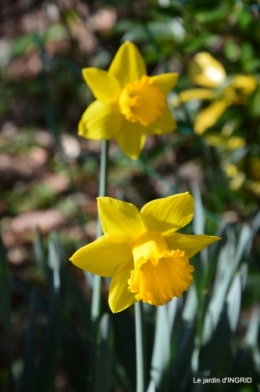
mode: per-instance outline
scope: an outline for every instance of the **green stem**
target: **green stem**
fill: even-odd
[[[143,304],[139,301],[135,303],[135,320],[136,342],[136,361],[137,377],[137,381],[136,392],[145,392],[146,384],[146,373],[145,348],[144,329],[143,306]]]
[[[107,181],[108,154],[109,142],[108,140],[102,140],[101,157],[100,169],[99,188],[99,196],[102,197],[106,195]],[[95,274],[94,278],[93,289],[91,309],[91,318],[94,323],[98,323],[97,322],[100,316],[100,311],[101,289],[101,277]],[[99,217],[97,219],[97,231],[96,238],[100,237],[102,234],[102,229]]]

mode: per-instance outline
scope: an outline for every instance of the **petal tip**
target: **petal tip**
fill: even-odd
[[[121,46],[137,46],[131,41],[127,40],[123,42]]]

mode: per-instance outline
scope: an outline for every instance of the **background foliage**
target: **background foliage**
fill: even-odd
[[[221,235],[223,240],[191,260],[195,269],[194,284],[185,296],[157,309],[145,306],[147,362],[147,386],[150,391],[201,391],[256,391],[260,382],[259,321],[260,270],[259,265],[260,241],[259,231],[260,177],[260,91],[259,82],[260,60],[260,3],[251,1],[162,0],[158,1],[77,1],[67,0],[27,2],[20,0],[13,3],[3,1],[0,19],[0,64],[1,78],[0,101],[0,208],[2,239],[0,246],[0,303],[1,307],[0,384],[3,391],[128,391],[135,391],[135,340],[133,308],[112,316],[107,305],[108,280],[103,281],[103,311],[98,334],[99,352],[95,362],[92,351],[93,338],[90,311],[92,276],[74,268],[67,260],[78,247],[94,239],[96,228],[96,204],[100,143],[81,139],[77,135],[77,124],[84,110],[93,98],[81,75],[81,68],[92,66],[106,69],[122,41],[131,39],[140,49],[146,62],[149,75],[170,71],[180,73],[179,82],[169,98],[169,103],[179,127],[173,134],[161,137],[149,137],[139,161],[129,161],[112,141],[110,148],[108,194],[140,206],[153,199],[189,189],[195,198],[196,215],[193,224],[185,228],[186,233]],[[238,74],[255,75],[257,86],[245,105],[231,105],[202,136],[194,132],[194,122],[197,116],[210,102],[198,99],[176,106],[179,93],[195,87],[190,71],[195,53],[207,51],[223,65],[229,79]],[[193,384],[193,377],[252,377],[252,384]]]

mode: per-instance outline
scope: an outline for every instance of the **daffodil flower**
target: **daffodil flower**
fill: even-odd
[[[234,104],[246,104],[249,96],[253,93],[257,85],[257,79],[252,75],[237,75],[230,79],[228,78],[225,70],[221,63],[220,63],[207,52],[201,52],[196,55],[192,64],[191,65],[190,74],[194,83],[205,88],[199,88],[183,91],[178,96],[180,102],[183,103],[193,99],[214,100],[214,102],[200,112],[195,120],[194,126],[194,130],[197,134],[201,135],[209,128],[215,124],[228,107]]]
[[[175,297],[180,297],[192,283],[193,266],[189,264],[189,259],[202,249],[220,239],[219,237],[203,235],[188,235],[176,233],[176,231],[188,224],[193,217],[194,207],[192,196],[187,192],[152,201],[146,204],[140,211],[132,204],[107,197],[98,197],[98,209],[104,235],[92,243],[81,248],[70,259],[75,265],[92,273],[107,277],[112,277],[109,293],[109,304],[112,312],[120,312],[138,300],[157,306],[162,305]]]
[[[108,72],[95,68],[87,68],[83,69],[83,76],[93,93],[96,99],[87,109],[84,113],[79,124],[79,135],[87,138],[96,140],[105,139],[110,139],[114,137],[121,148],[126,155],[133,159],[138,159],[145,142],[146,135],[163,134],[170,133],[176,128],[176,124],[167,105],[166,96],[176,83],[178,76],[176,73],[170,73],[149,77],[146,73],[146,69],[145,64],[138,50],[134,44],[130,42],[125,42],[119,49],[114,58],[109,68]]]
[[[260,197],[260,158],[254,157],[253,157],[249,159],[248,166],[248,175],[246,177],[246,188],[250,190],[252,192],[258,197]]]
[[[236,150],[241,148],[245,146],[246,142],[244,138],[243,137],[235,136],[224,135],[222,131],[221,133],[218,134],[206,135],[204,139],[206,140],[208,144],[212,146],[221,148],[228,151]]]

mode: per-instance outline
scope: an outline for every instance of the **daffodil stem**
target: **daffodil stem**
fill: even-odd
[[[144,325],[143,308],[143,304],[139,301],[135,303],[135,321],[136,343],[136,359],[137,379],[136,392],[145,392],[146,384],[146,367],[145,352],[146,354],[145,347]]]
[[[104,139],[102,142],[101,151],[100,173],[99,184],[99,196],[106,196],[107,180],[108,156],[109,141]],[[93,289],[91,309],[91,318],[94,323],[96,323],[100,316],[100,311],[101,289],[101,277],[95,274],[93,284]],[[99,217],[98,216],[97,223],[97,229],[96,238],[100,237],[102,234],[102,229]]]

